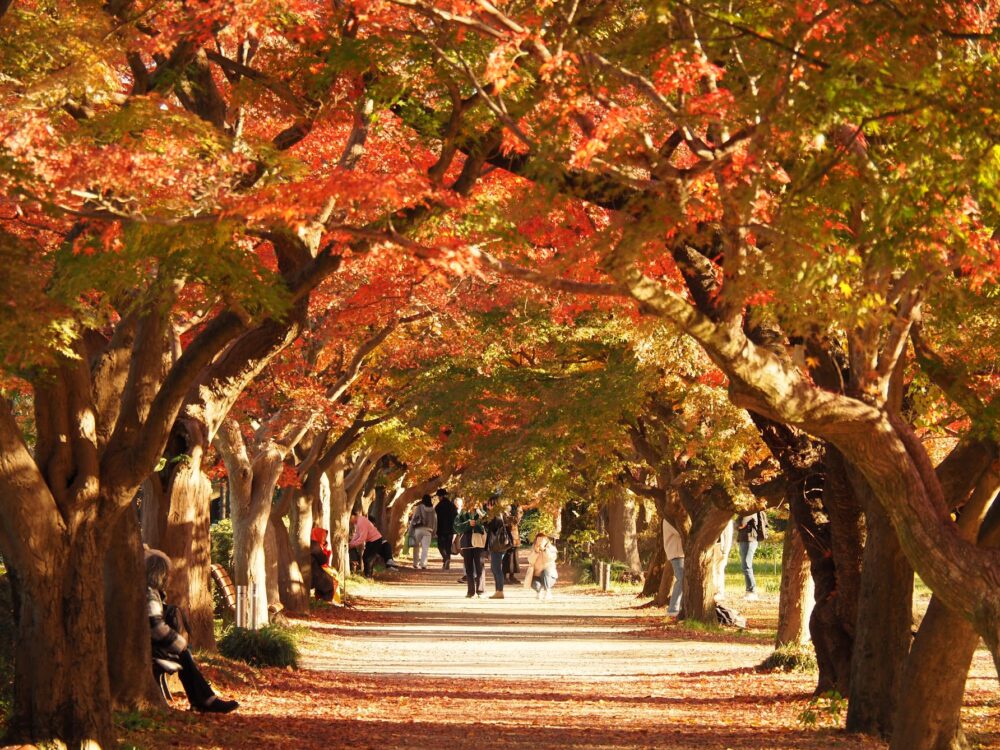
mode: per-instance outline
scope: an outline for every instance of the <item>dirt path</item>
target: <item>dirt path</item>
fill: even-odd
[[[304,644],[304,669],[291,674],[269,669],[257,681],[256,690],[234,690],[242,709],[231,716],[205,718],[177,711],[151,732],[132,732],[134,743],[146,747],[225,748],[422,748],[446,750],[517,748],[577,748],[581,749],[670,748],[707,750],[777,748],[881,748],[874,740],[802,727],[797,719],[811,695],[815,676],[760,674],[752,670],[771,650],[765,634],[701,633],[677,625],[662,626],[662,612],[635,609],[633,596],[594,594],[559,585],[554,601],[540,602],[522,586],[507,586],[505,600],[465,599],[465,587],[455,582],[461,571],[442,571],[438,560],[429,571],[404,570],[388,574],[350,609],[325,609],[306,623],[311,631]],[[990,710],[985,693],[971,699],[971,711]],[[994,729],[979,736],[987,747],[1000,738]],[[775,609],[776,603],[764,600],[758,607]],[[488,573],[487,595],[494,590]]]

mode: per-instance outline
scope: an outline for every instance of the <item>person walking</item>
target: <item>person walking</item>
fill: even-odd
[[[442,558],[442,569],[446,570],[450,569],[454,531],[454,523],[459,510],[450,498],[445,488],[439,488],[436,493],[438,498],[435,508],[438,548]]]
[[[374,560],[381,555],[387,568],[395,568],[399,566],[392,557],[391,547],[371,521],[364,515],[355,510],[351,512],[350,521],[355,527],[355,532],[349,543],[349,548],[355,549],[364,548],[362,556],[363,564],[363,570],[365,577],[372,578]]]
[[[426,569],[431,538],[437,529],[437,516],[433,508],[432,499],[429,494],[425,494],[414,510],[409,525],[408,533],[413,539],[413,568],[418,569]]]
[[[495,584],[495,592],[491,595],[490,599],[503,599],[505,578],[504,567],[505,556],[511,547],[509,528],[510,520],[499,500],[499,494],[493,494],[487,502],[486,513],[487,544],[490,556],[490,565]]]
[[[746,591],[744,599],[748,601],[755,601],[759,600],[753,568],[753,560],[760,541],[766,540],[767,522],[766,513],[759,511],[740,518],[736,534],[740,556],[741,565],[745,580]]]
[[[528,556],[528,574],[525,579],[525,585],[529,584],[536,592],[536,597],[541,600],[547,600],[552,598],[552,590],[558,577],[556,566],[557,550],[551,539],[545,533],[537,533],[532,548]]]
[[[662,537],[665,554],[672,567],[674,575],[674,580],[668,607],[667,615],[675,617],[679,616],[682,599],[684,572],[684,553],[682,540],[678,530],[665,519],[662,522]]]
[[[458,514],[454,523],[454,531],[459,537],[459,545],[464,563],[467,592],[466,598],[481,597],[485,589],[485,560],[487,533],[485,527],[486,513],[474,503],[470,503],[468,508]]]

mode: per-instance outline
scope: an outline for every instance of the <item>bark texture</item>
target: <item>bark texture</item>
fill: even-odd
[[[621,485],[612,485],[612,491],[608,501],[608,532],[610,544],[611,559],[624,564],[632,574],[642,573],[641,561],[639,555],[636,525],[638,510],[638,505],[633,497]]]
[[[121,518],[112,533],[104,566],[104,579],[107,632],[108,674],[113,704],[116,710],[130,711],[163,705],[164,701],[150,669],[152,659],[146,603],[145,564],[139,529],[138,515],[130,509]]]
[[[810,562],[797,524],[792,516],[786,529],[782,557],[782,574],[780,588],[778,622],[775,645],[779,647],[785,644],[802,644],[809,640],[808,622],[811,616],[814,592],[810,570]]]

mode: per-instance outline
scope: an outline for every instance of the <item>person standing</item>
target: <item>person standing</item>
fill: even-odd
[[[495,582],[495,591],[490,599],[503,599],[505,578],[504,569],[504,557],[511,547],[509,529],[509,517],[500,503],[498,494],[493,494],[487,502],[486,516],[487,543],[490,554],[491,571]]]
[[[414,510],[410,522],[408,532],[413,538],[413,568],[418,569],[426,569],[431,537],[437,531],[437,516],[433,508],[432,499],[429,494],[425,494]]]
[[[521,541],[519,526],[524,514],[523,509],[518,505],[512,505],[509,515],[509,523],[508,530],[510,534],[511,547],[504,556],[504,569],[506,582],[514,584],[520,583],[520,580],[516,578],[516,574],[520,572],[518,553]]]
[[[392,557],[391,547],[371,521],[364,515],[355,510],[351,514],[350,518],[351,524],[355,526],[355,532],[349,543],[349,547],[355,549],[364,547],[362,558],[363,562],[363,570],[365,577],[372,577],[373,567],[375,559],[381,555],[387,568],[395,568],[399,566]]]
[[[442,570],[450,569],[454,531],[454,523],[459,510],[450,498],[446,489],[440,487],[436,493],[439,499],[435,508],[438,548],[442,558]]]
[[[541,600],[547,600],[552,598],[552,590],[558,577],[556,565],[557,555],[557,549],[545,533],[537,533],[532,548],[528,555],[529,573],[525,580],[526,587],[530,583],[531,588],[535,590],[537,598]]]
[[[674,579],[667,612],[668,616],[679,616],[682,599],[684,574],[684,553],[682,539],[678,530],[665,519],[662,522],[662,535],[665,554],[673,569]]]
[[[467,588],[466,598],[481,597],[485,589],[484,573],[485,575],[486,532],[485,525],[486,513],[474,503],[470,503],[468,508],[458,514],[454,523],[454,531],[459,537],[459,544],[463,558]]]
[[[737,539],[740,555],[741,565],[745,580],[746,590],[745,601],[755,601],[759,600],[753,568],[753,560],[760,541],[766,540],[767,518],[763,511],[759,511],[740,518],[737,533]]]

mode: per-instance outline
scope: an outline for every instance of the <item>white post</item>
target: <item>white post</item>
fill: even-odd
[[[258,593],[258,585],[255,581],[250,584],[250,628],[256,630],[259,628],[257,599]]]
[[[245,619],[246,586],[240,585],[236,587],[236,627],[239,628],[245,627]]]

